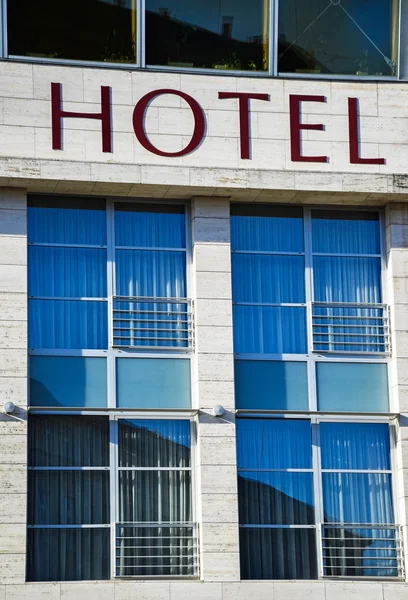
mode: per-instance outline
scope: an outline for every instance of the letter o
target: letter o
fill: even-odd
[[[142,97],[136,105],[133,114],[133,126],[135,134],[139,142],[145,149],[154,154],[166,157],[177,157],[184,156],[192,152],[200,145],[205,133],[205,118],[203,110],[197,101],[189,95],[177,90],[169,89],[159,89],[151,92]],[[145,113],[149,103],[155,98],[164,94],[170,94],[178,96],[185,100],[189,105],[192,111],[194,118],[194,131],[190,142],[184,149],[176,152],[169,152],[161,151],[152,144],[145,133],[143,123]]]

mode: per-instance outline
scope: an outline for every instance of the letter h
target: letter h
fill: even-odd
[[[73,118],[96,119],[101,120],[102,124],[102,152],[112,152],[111,133],[111,111],[110,90],[110,86],[101,86],[101,113],[89,113],[71,112],[62,110],[62,87],[60,83],[51,83],[51,99],[52,121],[52,148],[55,150],[62,150],[62,118]]]

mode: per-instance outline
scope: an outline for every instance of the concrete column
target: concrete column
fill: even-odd
[[[231,274],[229,199],[197,197],[192,202],[193,282],[196,324],[196,349],[193,373],[195,406],[200,409],[199,417],[197,465],[198,471],[198,496],[200,500],[198,508],[201,542],[201,576],[206,581],[233,581],[239,579],[238,503],[237,487],[234,402]],[[221,417],[212,417],[212,408],[218,404],[223,405],[227,412]]]
[[[390,409],[400,414],[397,430],[396,474],[397,480],[397,502],[398,518],[404,529],[404,542],[405,564],[408,564],[408,204],[389,204],[386,208],[386,240],[387,262],[387,300],[390,305],[392,349],[392,357],[390,369]]]
[[[23,190],[3,188],[0,191],[0,584],[25,582],[26,524],[27,420],[27,273],[26,194]],[[12,401],[18,408],[12,416],[4,415],[3,406],[6,401]]]

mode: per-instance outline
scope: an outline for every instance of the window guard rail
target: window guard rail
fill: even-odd
[[[122,522],[116,524],[116,577],[140,577],[144,576],[169,577],[198,577],[198,525],[194,523],[166,523]]]
[[[329,354],[382,355],[388,355],[391,351],[389,316],[389,309],[387,305],[375,303],[348,303],[326,302],[312,302],[312,318],[313,352]]]
[[[395,578],[400,579],[405,577],[402,527],[397,525],[357,524],[323,524],[321,528],[321,542],[324,577],[359,578]]]
[[[191,350],[194,346],[193,304],[190,299],[184,298],[113,296],[113,347],[120,348],[178,350]]]

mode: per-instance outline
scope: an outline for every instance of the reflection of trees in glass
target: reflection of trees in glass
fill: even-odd
[[[28,0],[14,0],[8,4],[8,22],[9,54],[80,60],[133,63],[136,61],[136,13],[132,3],[115,0],[108,2],[97,0],[72,0],[68,3],[57,3],[53,0],[39,0],[35,2]],[[19,18],[24,13],[24,19]]]
[[[146,63],[157,65],[173,65],[206,68],[220,68],[240,70],[264,70],[266,66],[266,46],[262,36],[256,36],[246,41],[238,40],[222,33],[222,29],[217,33],[196,25],[171,17],[168,12],[157,13],[153,11],[146,11]]]

